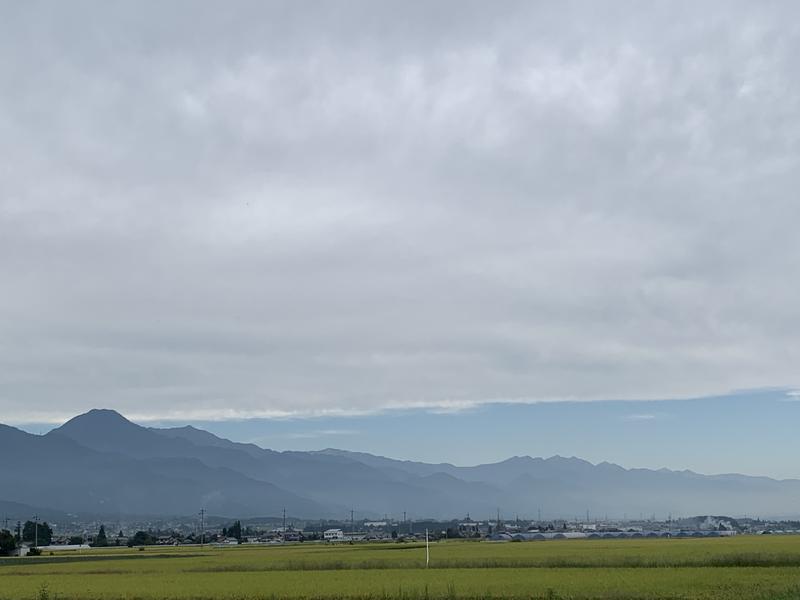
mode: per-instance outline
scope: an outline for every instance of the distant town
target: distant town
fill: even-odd
[[[5,516],[0,535],[0,553],[7,555],[37,555],[48,551],[117,546],[138,547],[210,544],[215,545],[309,543],[341,543],[386,542],[403,543],[451,539],[484,540],[496,542],[519,542],[567,539],[707,538],[740,535],[775,535],[800,534],[800,521],[718,516],[700,516],[662,520],[648,519],[578,519],[528,520],[516,518],[505,520],[501,518],[477,520],[468,515],[461,519],[445,520],[381,519],[301,520],[284,517],[237,519],[206,517],[204,513],[192,518],[75,521],[60,523],[43,521],[35,517],[24,521]]]

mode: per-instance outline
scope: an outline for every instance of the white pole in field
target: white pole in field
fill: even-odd
[[[429,543],[428,530],[426,527],[426,569],[429,565],[430,556],[429,549]]]

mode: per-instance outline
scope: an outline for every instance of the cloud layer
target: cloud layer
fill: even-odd
[[[750,387],[794,384],[800,355],[799,204],[800,160],[800,8],[794,3],[500,3],[90,3],[23,3],[0,8],[0,414],[5,422],[56,420],[94,406],[111,406],[141,418],[225,418],[370,412],[387,407],[458,407],[493,401],[684,397]]]

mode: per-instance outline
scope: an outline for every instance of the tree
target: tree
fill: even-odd
[[[16,548],[16,541],[15,536],[11,534],[8,530],[0,530],[0,555],[12,555]]]
[[[98,534],[95,538],[93,546],[98,547],[103,547],[108,546],[108,542],[107,537],[105,530],[104,525],[101,524]]]
[[[137,546],[152,545],[156,544],[157,539],[152,535],[144,531],[137,531],[133,537],[129,538],[128,543],[129,547]]]
[[[237,539],[237,540],[241,540],[242,536],[242,531],[241,524],[238,519],[232,526],[228,528],[227,534],[229,537],[233,537]]]
[[[72,545],[81,545],[84,543],[84,539],[82,535],[74,535],[69,538],[69,544]]]
[[[50,545],[52,538],[52,529],[47,522],[39,523],[37,528],[36,522],[30,521],[26,521],[23,527],[22,537],[23,541],[37,544],[38,545]]]

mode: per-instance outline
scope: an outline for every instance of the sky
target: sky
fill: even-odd
[[[800,205],[795,197],[800,179],[800,5],[792,2],[441,2],[4,2],[0,8],[0,422],[54,424],[93,407],[113,408],[140,422],[253,423],[266,436],[292,422],[334,430],[358,429],[359,419],[390,419],[413,430],[435,413],[441,423],[479,423],[480,416],[565,411],[585,428],[603,406],[629,410],[615,403],[725,397],[731,412],[742,407],[734,390],[795,390],[800,353]],[[782,419],[792,406],[753,395],[749,410]],[[509,448],[486,435],[468,453],[492,458]],[[619,455],[629,464],[648,454],[644,440]],[[671,411],[630,404],[631,415]],[[663,447],[681,453],[681,437]],[[687,468],[705,459],[687,456]]]

